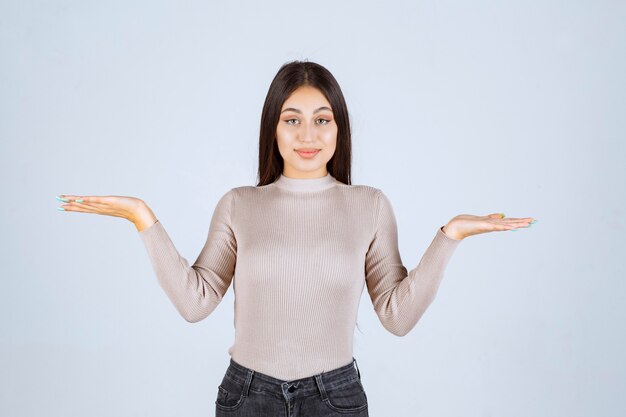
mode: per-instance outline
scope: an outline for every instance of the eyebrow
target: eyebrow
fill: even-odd
[[[281,115],[284,112],[288,111],[292,111],[297,113],[302,114],[302,111],[298,109],[289,107],[291,108],[287,108],[281,111]],[[332,112],[332,109],[328,107],[324,106],[315,110],[313,113],[314,114],[322,110],[328,110]]]

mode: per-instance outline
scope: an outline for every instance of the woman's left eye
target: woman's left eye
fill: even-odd
[[[326,123],[319,123],[321,124],[325,124],[323,125],[330,123],[330,120],[326,119],[318,119],[318,121],[322,121]]]

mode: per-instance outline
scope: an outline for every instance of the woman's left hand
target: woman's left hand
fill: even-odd
[[[504,214],[498,213],[480,216],[466,214],[462,214],[454,217],[443,228],[444,233],[450,237],[458,240],[462,240],[466,237],[478,234],[496,231],[502,231],[515,230],[521,227],[528,227],[536,221],[533,217],[519,218],[504,218]]]

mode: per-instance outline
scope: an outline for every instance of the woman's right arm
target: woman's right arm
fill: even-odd
[[[233,278],[236,260],[237,245],[232,228],[231,217],[234,192],[230,189],[218,202],[211,220],[207,238],[203,248],[192,266],[179,254],[161,222],[157,220],[148,227],[142,228],[153,220],[147,214],[144,221],[136,227],[147,251],[159,283],[183,318],[189,322],[198,322],[207,317],[221,301]]]
[[[141,232],[149,227],[158,221],[158,220],[152,211],[146,203],[142,201],[141,202],[132,221],[136,228],[138,232]]]
[[[191,267],[185,258],[180,255],[163,226],[145,202],[134,197],[114,196],[78,196],[62,195],[60,200],[66,203],[61,208],[67,211],[84,212],[125,218],[134,224],[143,242],[160,285],[183,318],[189,322],[197,322],[207,317],[219,304],[231,283],[234,273],[237,246],[232,227],[231,218],[234,190],[232,189],[220,198],[213,214],[206,242],[195,263]]]

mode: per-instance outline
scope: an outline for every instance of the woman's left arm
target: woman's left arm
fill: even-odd
[[[399,253],[397,223],[391,203],[384,193],[379,190],[377,201],[375,232],[365,257],[365,271],[367,288],[375,311],[385,329],[397,336],[404,336],[415,326],[434,299],[444,275],[447,266],[454,252],[463,239],[472,235],[494,231],[515,230],[520,227],[528,227],[532,218],[518,218],[504,219],[503,214],[492,214],[485,216],[462,214],[453,218],[444,226],[439,227],[432,241],[422,256],[417,266],[410,270],[404,265]]]
[[[365,257],[365,272],[367,288],[375,311],[385,329],[397,336],[404,336],[414,327],[434,299],[448,263],[461,241],[446,234],[441,226],[437,228],[434,238],[424,253],[418,265],[409,271],[402,261],[399,250],[397,225],[394,212],[389,200],[383,192],[378,190],[373,237]]]

